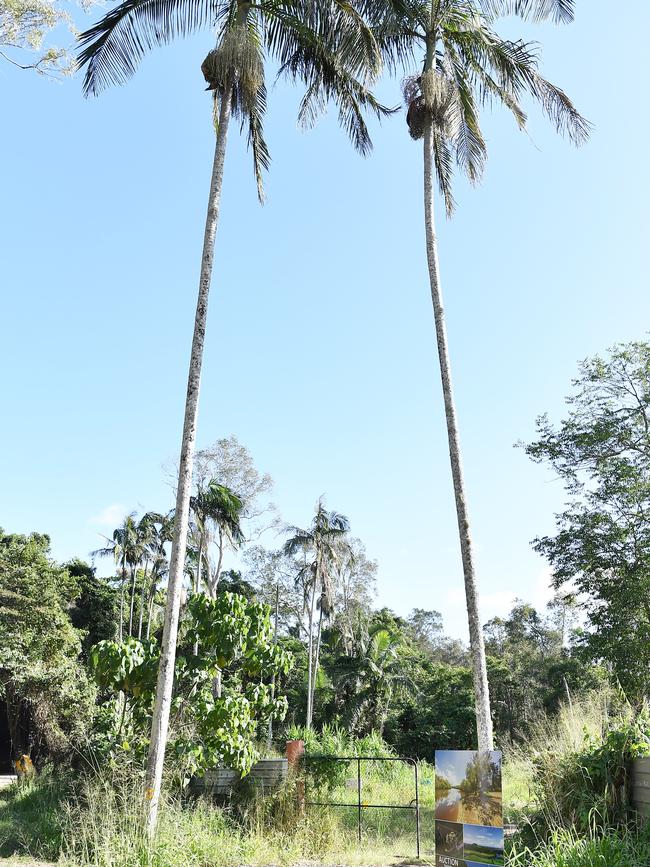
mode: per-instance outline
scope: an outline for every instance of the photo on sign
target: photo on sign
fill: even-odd
[[[463,855],[467,867],[472,867],[485,864],[492,865],[504,865],[504,833],[502,828],[471,825],[464,825],[464,832]]]
[[[435,782],[435,814],[436,820],[495,827],[503,827],[502,808],[501,751],[457,751],[437,750],[435,754],[436,773]]]
[[[453,858],[463,858],[463,825],[459,823],[455,823],[442,821],[436,821],[435,828],[435,850],[437,856],[449,856]]]

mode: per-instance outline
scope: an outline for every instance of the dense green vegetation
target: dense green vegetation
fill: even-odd
[[[191,774],[223,762],[246,771],[257,754],[282,752],[285,739],[302,738],[310,755],[410,757],[419,760],[425,844],[435,748],[472,748],[476,736],[471,670],[467,647],[445,635],[440,613],[417,608],[406,617],[373,606],[376,568],[343,515],[328,511],[321,499],[308,529],[285,528],[285,542],[271,550],[258,543],[265,527],[279,524],[269,499],[272,480],[257,471],[246,449],[231,437],[199,453],[176,668],[166,793],[153,864],[182,864],[180,849],[215,864],[281,862],[336,850],[350,861],[382,861],[396,845],[406,858],[413,840],[410,813],[364,817],[364,846],[355,851],[355,810],[298,816],[293,788],[264,801],[240,792],[227,809],[190,800],[186,784]],[[556,431],[545,417],[539,421],[540,439],[527,448],[534,460],[549,459],[567,480],[570,507],[558,517],[558,535],[535,542],[548,553],[554,569],[555,597],[544,612],[518,600],[508,614],[484,625],[496,735],[504,754],[505,814],[520,829],[510,848],[511,864],[642,864],[650,849],[647,836],[637,830],[629,807],[631,759],[650,754],[649,680],[643,667],[644,587],[650,450],[639,414],[650,404],[650,345],[635,343],[583,364],[569,418]],[[63,565],[51,559],[48,536],[0,534],[0,708],[6,716],[14,755],[31,754],[39,775],[0,795],[0,854],[18,852],[91,864],[139,864],[145,847],[137,814],[154,697],[172,513],[129,514],[97,556],[110,554],[116,570],[105,579],[80,558]],[[385,762],[364,770],[364,798],[409,800],[413,782],[410,764]],[[345,763],[322,761],[307,766],[308,784],[344,801],[347,779],[357,772]],[[632,656],[627,667],[600,603],[606,600]],[[577,521],[571,548],[566,526]]]
[[[414,857],[413,814],[368,809],[363,812],[364,835],[360,847],[356,837],[356,810],[311,808],[301,815],[293,785],[268,799],[255,798],[244,787],[224,806],[189,797],[173,776],[168,780],[159,833],[148,855],[136,809],[143,782],[124,766],[114,766],[75,775],[45,770],[40,776],[0,793],[0,856],[17,852],[67,864],[110,865],[114,867],[151,863],[164,867],[191,865],[288,864],[307,858],[351,864],[381,864]],[[633,754],[650,743],[650,724],[646,714],[638,715],[615,694],[605,691],[562,706],[558,714],[538,718],[528,741],[507,753],[504,768],[504,819],[519,824],[520,834],[508,844],[508,865],[591,867],[595,865],[644,865],[650,855],[650,833],[637,828],[629,816],[624,816],[611,783]],[[413,795],[413,768],[404,763],[372,763],[361,771],[364,801],[408,804]],[[393,756],[393,751],[377,734],[356,740],[342,730],[325,726],[322,732],[291,728],[289,735],[304,735],[310,752],[326,757],[347,754]],[[345,803],[350,797],[349,778],[356,778],[356,766],[316,761],[308,772],[310,790]],[[434,774],[431,764],[420,762],[422,851],[425,863],[431,860],[433,841]]]

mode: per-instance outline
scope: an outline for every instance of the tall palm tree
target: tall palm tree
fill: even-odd
[[[232,114],[247,126],[259,196],[263,197],[262,174],[271,160],[263,134],[263,120],[266,107],[265,56],[279,63],[279,74],[301,83],[306,87],[299,111],[299,122],[310,127],[325,104],[331,99],[337,107],[340,122],[361,154],[369,151],[371,144],[362,109],[369,109],[379,116],[387,112],[367,88],[380,70],[381,60],[371,32],[348,0],[179,0],[125,0],[81,36],[80,66],[86,67],[84,85],[85,94],[97,94],[107,85],[126,82],[148,50],[199,28],[217,26],[216,45],[203,62],[202,70],[214,97],[216,139],[203,244],[198,294],[187,386],[166,609],[147,773],[147,829],[151,835],[155,829],[171,702],[179,614],[185,564],[201,370],[213,260],[229,124]]]
[[[349,522],[346,517],[333,511],[326,511],[322,497],[318,502],[316,512],[310,528],[305,530],[294,526],[286,529],[291,534],[284,546],[284,553],[290,557],[302,553],[305,557],[305,564],[301,571],[308,611],[308,676],[306,726],[311,727],[312,722],[315,690],[319,664],[320,642],[323,618],[330,610],[334,596],[335,565],[340,555],[344,541],[343,537],[349,532]],[[313,629],[315,613],[317,602],[320,612],[316,642]]]
[[[496,15],[502,13],[515,14],[535,20],[553,16],[558,22],[572,20],[573,0],[359,0],[359,7],[373,26],[387,67],[412,72],[414,60],[419,59],[419,71],[406,77],[403,85],[410,136],[423,141],[424,199],[426,249],[436,334],[463,569],[475,689],[478,742],[480,749],[492,749],[493,742],[487,673],[470,528],[441,289],[434,212],[434,180],[445,202],[447,216],[453,212],[452,178],[455,166],[473,182],[480,180],[487,154],[486,144],[481,131],[479,113],[481,105],[499,103],[511,111],[520,129],[525,126],[526,116],[520,101],[526,94],[538,102],[559,133],[566,134],[573,143],[580,144],[588,137],[589,126],[565,93],[540,75],[538,47],[535,43],[502,39],[494,29]]]

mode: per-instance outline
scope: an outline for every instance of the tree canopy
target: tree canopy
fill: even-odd
[[[6,534],[0,529],[0,696],[6,703],[14,756],[32,752],[62,757],[86,741],[94,703],[94,694],[79,658],[83,632],[74,629],[67,612],[79,598],[79,583],[66,568],[55,564],[50,558],[50,539],[45,535],[34,533],[27,536]]]
[[[641,341],[613,346],[607,356],[590,358],[581,363],[572,395],[567,398],[568,415],[556,426],[544,414],[537,421],[538,439],[526,446],[526,453],[536,462],[549,464],[565,484],[568,505],[556,518],[557,533],[535,539],[534,547],[551,561],[555,587],[575,588],[586,601],[590,629],[583,634],[583,643],[596,657],[608,661],[631,700],[639,700],[648,693],[650,669],[650,344]]]

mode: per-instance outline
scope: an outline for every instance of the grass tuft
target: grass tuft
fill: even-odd
[[[69,794],[70,788],[69,781],[62,777],[55,775],[48,768],[38,776],[20,781],[0,790],[0,857],[6,858],[25,855],[36,859],[55,860],[60,852],[62,832],[60,821],[62,806]]]

